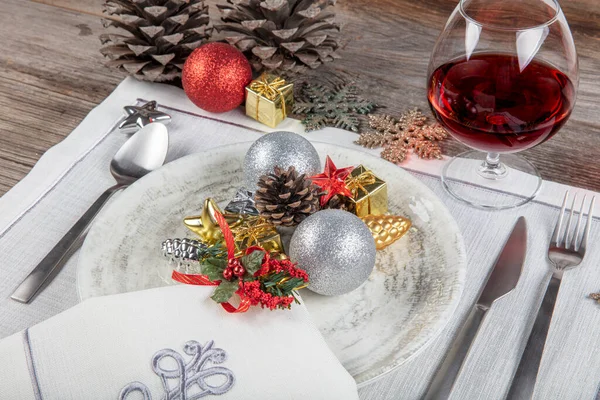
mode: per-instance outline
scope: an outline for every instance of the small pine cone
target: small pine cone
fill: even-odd
[[[324,209],[338,209],[350,212],[352,212],[352,210],[351,203],[345,201],[344,196],[338,195],[334,195],[323,208]]]
[[[274,172],[268,175],[264,175],[259,179],[258,186],[255,196],[256,207],[260,215],[276,226],[293,226],[298,224],[310,215],[319,210],[319,199],[322,194],[317,186],[312,183],[304,174],[299,175],[293,166],[285,170],[275,166]]]

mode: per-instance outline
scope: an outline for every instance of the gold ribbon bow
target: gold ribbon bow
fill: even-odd
[[[356,176],[349,176],[346,180],[346,184],[348,188],[351,192],[354,198],[356,197],[359,189],[364,190],[362,191],[369,192],[365,187],[366,186],[376,183],[377,179],[375,175],[370,171],[367,170]]]
[[[268,235],[276,232],[274,227],[263,218],[259,217],[250,217],[249,219],[233,230],[234,234],[234,239],[235,241],[247,246],[260,245],[260,240]]]
[[[261,217],[255,216],[251,216],[246,219],[239,225],[236,228],[232,229],[236,246],[240,247],[239,251],[252,246],[258,246],[270,253],[278,259],[283,259],[287,258],[283,252],[283,248],[280,237],[274,226]]]
[[[258,119],[259,110],[258,103],[260,100],[260,96],[264,96],[266,98],[271,101],[277,100],[278,95],[281,99],[283,116],[285,117],[287,115],[285,102],[284,95],[280,90],[280,88],[286,85],[286,81],[280,77],[277,77],[269,82],[268,76],[263,75],[257,79],[251,82],[250,89],[255,92],[259,95],[257,102],[256,113],[256,119]]]

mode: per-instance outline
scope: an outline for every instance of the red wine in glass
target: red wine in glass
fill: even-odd
[[[575,93],[574,85],[566,75],[549,64],[535,59],[522,67],[516,55],[482,53],[449,62],[437,68],[430,77],[428,88],[428,99],[432,109],[438,119],[456,139],[470,147],[483,151],[499,153],[511,153],[530,148],[552,137],[567,120],[574,105]]]

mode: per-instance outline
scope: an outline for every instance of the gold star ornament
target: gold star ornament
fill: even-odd
[[[216,211],[220,212],[225,218],[231,229],[233,229],[241,223],[243,219],[243,216],[239,214],[223,213],[213,198],[207,198],[204,203],[200,216],[192,216],[184,218],[184,223],[186,227],[199,236],[204,243],[208,245],[212,245],[222,239],[222,231],[214,217]]]

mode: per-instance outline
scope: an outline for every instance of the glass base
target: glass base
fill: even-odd
[[[500,210],[514,208],[525,204],[532,200],[538,193],[541,187],[542,179],[537,168],[523,157],[513,154],[488,154],[477,151],[467,151],[455,157],[444,166],[442,177],[442,183],[447,192],[455,198],[477,208],[489,210]]]

